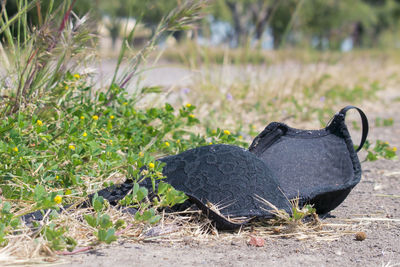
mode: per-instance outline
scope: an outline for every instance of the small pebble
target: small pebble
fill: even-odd
[[[361,241],[365,240],[367,236],[365,232],[358,232],[355,234],[355,238],[357,241]]]
[[[249,245],[257,247],[263,247],[265,243],[265,240],[264,239],[260,237],[256,237],[252,236],[249,241],[248,244]]]

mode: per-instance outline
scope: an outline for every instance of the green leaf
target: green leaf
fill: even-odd
[[[91,227],[96,228],[97,226],[97,222],[96,218],[92,217],[94,216],[88,215],[84,215],[84,217],[86,221]]]
[[[165,110],[169,112],[173,112],[174,110],[174,109],[171,104],[167,103],[165,105]]]
[[[153,86],[149,87],[144,87],[142,88],[142,92],[143,94],[154,93],[161,93],[162,91],[162,87],[158,86]]]
[[[104,242],[106,239],[107,233],[105,229],[99,229],[97,235],[99,240]]]
[[[34,200],[37,202],[41,201],[46,195],[46,193],[45,188],[41,185],[37,185],[34,190]]]
[[[116,223],[114,225],[116,229],[118,229],[122,227],[125,223],[125,221],[121,219],[118,219]]]
[[[110,216],[106,214],[105,214],[101,216],[99,220],[99,226],[104,229],[106,229],[112,226],[112,223],[110,219]]]
[[[106,95],[102,92],[100,92],[98,99],[100,102],[104,102],[106,99]]]
[[[148,194],[148,190],[144,187],[140,187],[138,192],[137,193],[137,199],[139,202],[143,200]]]
[[[100,212],[103,209],[104,201],[103,197],[99,196],[101,197],[99,197],[96,192],[96,194],[93,197],[92,203],[93,207],[96,212]]]
[[[112,242],[117,240],[117,236],[115,236],[115,229],[113,228],[111,228],[107,230],[107,233],[104,241],[108,244],[110,244]]]
[[[167,189],[171,187],[170,185],[164,182],[160,181],[158,187],[158,194],[163,194]]]
[[[160,222],[158,221],[162,218],[161,217],[160,215],[157,215],[152,217],[147,221],[151,224],[154,224],[158,222]]]
[[[151,210],[148,210],[144,211],[141,217],[142,220],[145,221],[149,221],[152,217],[154,214],[152,214]]]
[[[132,192],[132,198],[135,198],[136,197],[140,187],[138,183],[134,183],[133,189]]]
[[[2,213],[4,213],[8,214],[10,212],[11,208],[11,204],[8,202],[4,202],[3,205]]]

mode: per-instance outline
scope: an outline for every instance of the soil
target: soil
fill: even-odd
[[[75,255],[62,257],[64,263],[59,266],[174,266],[289,266],[307,265],[326,266],[342,266],[346,265],[357,266],[400,266],[400,167],[398,158],[393,161],[381,159],[374,162],[362,162],[363,173],[362,180],[353,190],[345,201],[321,221],[325,224],[343,224],[343,229],[337,229],[341,234],[331,239],[322,237],[300,240],[293,238],[278,238],[271,235],[260,236],[266,241],[263,247],[248,246],[249,235],[230,239],[217,237],[199,240],[189,236],[179,242],[158,242],[136,243],[126,241],[106,247]],[[400,118],[397,113],[400,109],[400,102],[391,102],[380,112],[376,112],[376,107],[367,108],[371,126],[369,140],[374,143],[376,139],[387,141],[393,146],[400,147]],[[375,117],[386,118],[390,117],[394,118],[394,125],[390,127],[374,127]],[[355,232],[364,232],[366,236],[365,240],[361,241],[356,240]],[[359,152],[360,161],[365,158],[365,152]],[[237,233],[226,233],[234,237]],[[350,227],[351,231],[344,231]]]

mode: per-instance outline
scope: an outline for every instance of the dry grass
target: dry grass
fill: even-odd
[[[369,100],[368,108],[374,109],[376,101],[379,99],[380,91],[374,93],[371,87],[375,85],[383,89],[393,88],[397,86],[399,80],[398,73],[398,65],[384,57],[379,59],[349,55],[344,57],[337,63],[331,64],[323,60],[309,64],[293,60],[282,61],[273,65],[248,65],[244,66],[228,65],[218,65],[200,66],[193,69],[189,79],[193,81],[185,88],[176,86],[166,99],[177,104],[186,103],[191,103],[198,106],[196,115],[211,127],[222,127],[236,129],[241,126],[245,133],[251,125],[255,129],[260,130],[270,121],[277,120],[309,128],[319,128],[330,119],[333,114],[347,104],[360,104],[363,97],[363,107]],[[357,86],[363,89],[365,95],[344,95]],[[322,115],[318,114],[317,109],[325,111]],[[332,97],[324,97],[331,93]]]
[[[310,239],[316,241],[338,240],[342,235],[354,234],[357,230],[351,222],[347,224],[328,224],[319,220],[317,216],[312,216],[306,221],[291,222],[287,214],[277,211],[277,219],[269,220],[255,220],[235,231],[218,231],[210,220],[199,211],[190,209],[185,211],[170,213],[161,212],[162,218],[158,224],[153,226],[135,221],[132,214],[122,212],[114,207],[109,207],[105,212],[115,221],[122,218],[126,223],[125,227],[116,233],[120,241],[129,242],[188,243],[206,243],[214,240],[222,243],[239,242],[246,240],[251,236],[257,236],[263,238],[294,238],[298,240]],[[62,255],[72,254],[67,252],[55,252],[50,249],[43,238],[36,238],[37,229],[31,229],[26,227],[17,230],[18,235],[9,235],[9,244],[0,250],[0,266],[26,264],[50,264],[62,261]],[[89,226],[83,219],[83,215],[93,213],[92,209],[75,209],[65,213],[61,213],[57,219],[51,221],[58,225],[68,226],[68,235],[78,241],[78,246],[73,253],[89,250],[94,247],[98,248],[104,246],[98,243],[97,237],[93,234],[95,229]],[[49,224],[46,219],[42,224]]]

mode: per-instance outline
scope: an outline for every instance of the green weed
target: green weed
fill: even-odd
[[[391,147],[388,142],[380,141],[382,140],[377,140],[375,145],[372,149],[371,143],[367,140],[365,143],[364,147],[368,154],[367,155],[364,161],[375,161],[381,158],[392,160],[396,159],[397,157],[397,147]]]
[[[19,226],[19,222],[18,218],[15,217],[12,211],[11,212],[12,207],[10,203],[2,200],[0,199],[1,210],[0,211],[0,246],[4,246],[7,245],[8,241],[6,238],[6,236],[9,232],[11,229],[15,229]]]
[[[86,221],[89,225],[97,230],[95,234],[100,242],[104,242],[108,244],[118,239],[116,235],[115,236],[115,231],[126,223],[123,220],[119,220],[114,224],[111,220],[109,215],[103,213],[104,209],[105,209],[106,203],[102,196],[98,197],[97,192],[92,199],[92,204],[95,214],[96,215],[85,215],[84,217]]]
[[[393,126],[394,121],[393,118],[383,118],[377,117],[375,120],[375,126],[378,127],[388,127]]]

